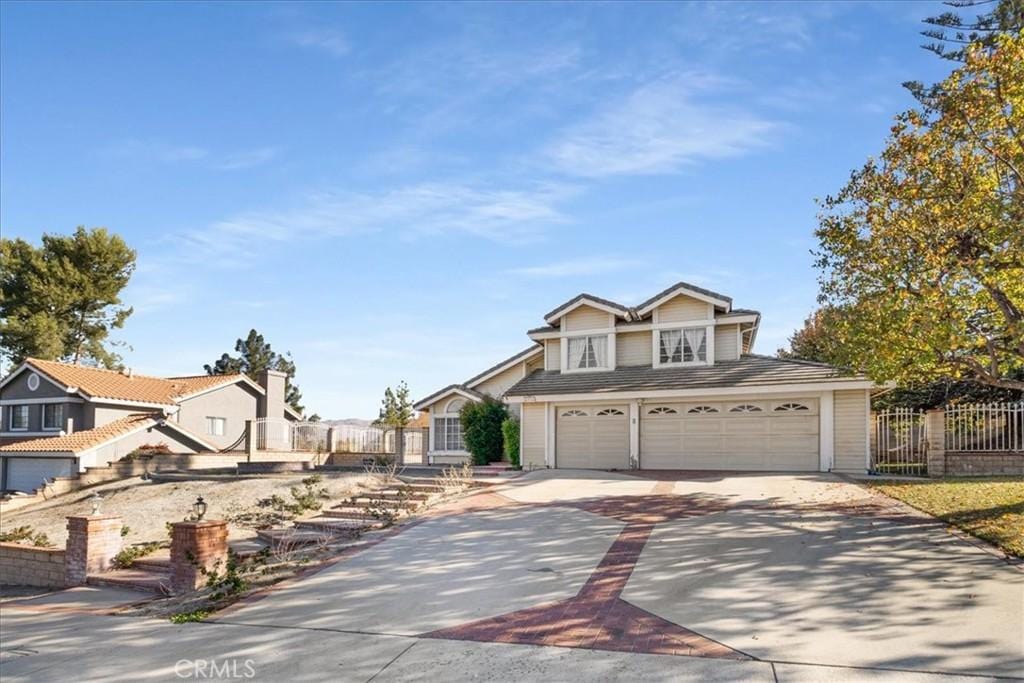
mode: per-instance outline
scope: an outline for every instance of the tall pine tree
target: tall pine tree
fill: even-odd
[[[205,372],[210,375],[242,373],[256,381],[260,372],[267,369],[283,372],[287,375],[285,401],[300,414],[304,409],[301,403],[302,393],[294,382],[296,368],[289,352],[278,354],[255,329],[251,329],[246,338],[237,340],[235,346],[236,357],[225,353],[211,365],[204,365]]]

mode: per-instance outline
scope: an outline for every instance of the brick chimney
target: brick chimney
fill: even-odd
[[[258,374],[259,385],[265,390],[265,395],[259,400],[258,417],[284,418],[286,381],[287,375],[283,372],[272,370],[264,370]]]

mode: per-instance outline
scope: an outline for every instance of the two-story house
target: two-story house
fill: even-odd
[[[0,381],[0,490],[30,491],[38,487],[43,480],[82,471],[87,467],[114,462],[142,446],[164,447],[170,453],[191,453],[242,450],[246,421],[262,417],[302,419],[284,400],[286,375],[272,370],[260,375],[258,384],[242,374],[161,378],[29,358]]]
[[[480,400],[485,393],[505,401],[521,421],[521,461],[524,468],[558,468],[863,472],[867,471],[871,380],[832,366],[752,354],[761,317],[757,311],[733,308],[731,298],[681,281],[633,308],[583,293],[544,315],[545,326],[527,331],[533,346],[463,383],[451,385],[417,402],[416,409],[430,411],[429,463],[457,463],[468,457],[463,445],[459,411],[466,401]]]

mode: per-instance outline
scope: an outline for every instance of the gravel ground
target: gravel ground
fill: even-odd
[[[305,474],[218,481],[201,480],[159,483],[135,478],[113,482],[60,496],[42,504],[4,514],[0,522],[0,530],[5,532],[17,527],[27,526],[45,534],[54,546],[63,547],[66,540],[66,516],[91,514],[93,493],[99,492],[103,498],[101,513],[120,515],[129,529],[125,539],[126,544],[168,540],[165,523],[180,521],[190,514],[193,503],[200,494],[208,504],[207,519],[228,519],[242,512],[263,510],[256,503],[275,494],[291,502],[290,487],[300,486]],[[325,507],[346,497],[370,482],[369,478],[361,473],[325,473],[317,486],[326,488],[330,498],[324,500]],[[229,538],[236,540],[256,536],[256,530],[231,523],[229,527]],[[315,511],[303,516],[316,516]]]

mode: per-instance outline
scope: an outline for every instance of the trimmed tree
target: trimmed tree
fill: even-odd
[[[504,404],[489,396],[485,396],[480,402],[467,402],[460,411],[460,419],[463,430],[463,440],[466,448],[471,454],[476,465],[485,465],[501,459],[503,452],[503,443],[502,424],[509,415]]]
[[[502,422],[502,429],[505,457],[514,467],[520,467],[520,422],[517,418],[510,416]]]

